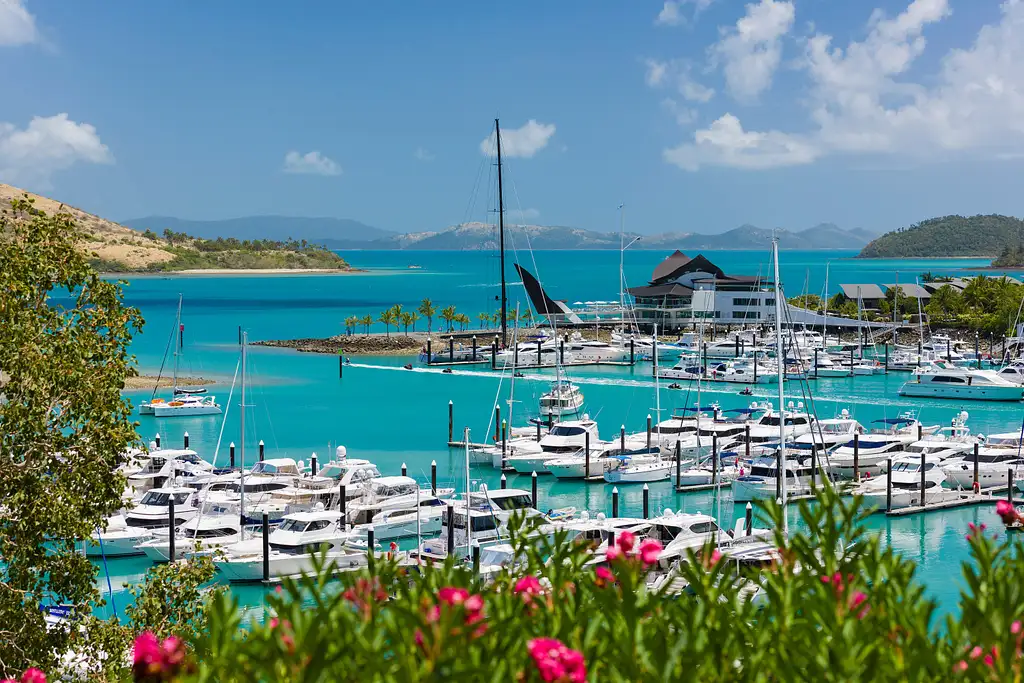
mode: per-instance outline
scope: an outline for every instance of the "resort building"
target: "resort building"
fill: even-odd
[[[886,284],[880,285],[864,283],[860,284],[840,284],[840,291],[848,299],[855,302],[859,300],[864,310],[878,310],[882,301],[886,299],[888,290],[898,287],[907,299],[919,300],[922,308],[927,305],[930,300],[933,290],[921,285],[904,283],[896,284]]]
[[[628,292],[633,297],[637,323],[654,323],[668,329],[688,326],[701,318],[720,324],[759,324],[775,319],[774,292],[768,279],[752,276],[728,275],[701,254],[690,257],[677,250],[660,263],[654,270],[647,286],[630,288]]]

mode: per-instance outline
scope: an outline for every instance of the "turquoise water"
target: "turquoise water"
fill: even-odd
[[[242,326],[253,340],[339,334],[348,315],[375,314],[397,302],[411,309],[426,295],[439,307],[450,304],[471,315],[495,308],[499,263],[489,252],[351,252],[344,255],[366,274],[343,275],[130,277],[126,300],[140,308],[148,324],[132,345],[143,373],[156,373],[173,324],[179,292],[184,296],[185,352],[181,371],[221,380],[211,391],[225,404],[238,359],[238,326]],[[313,451],[325,462],[338,444],[345,445],[350,455],[374,460],[384,473],[396,474],[405,462],[411,475],[428,481],[431,461],[436,459],[440,479],[465,487],[464,453],[447,449],[447,403],[453,401],[456,433],[469,426],[473,440],[484,440],[489,429],[499,377],[486,372],[405,371],[405,357],[358,358],[339,381],[337,357],[251,346],[246,444],[248,464],[256,458],[256,442],[264,440],[268,455],[308,460]],[[907,375],[820,380],[811,384],[817,412],[824,419],[846,407],[861,422],[919,409],[924,423],[947,423],[962,408],[968,410],[973,432],[1018,429],[1023,415],[1019,405],[961,405],[945,401],[900,399],[895,393]],[[960,586],[959,564],[968,551],[963,535],[969,521],[999,527],[993,510],[987,506],[901,518],[872,517],[870,526],[921,566],[920,575],[946,610],[954,608]],[[827,262],[832,293],[840,282],[883,283],[912,280],[918,273],[965,275],[957,269],[985,265],[981,260],[852,260],[852,252],[792,252],[781,254],[782,275],[788,296],[804,290],[821,293]],[[631,367],[573,372],[586,395],[587,407],[608,439],[624,424],[629,431],[641,431],[656,402],[648,364]],[[525,259],[555,298],[572,300],[617,299],[618,252],[539,252]],[[223,440],[216,463],[227,464],[227,442],[240,443],[237,393],[226,416],[166,419],[139,416],[140,432],[148,441],[159,431],[165,444],[177,444],[188,430],[191,446],[212,460],[223,425]],[[563,483],[543,476],[539,485],[542,509],[570,506],[580,509],[610,511],[610,484]],[[711,512],[715,501],[710,493],[675,494],[669,482],[651,485],[651,508]],[[706,255],[728,273],[768,275],[768,252],[710,252]],[[128,558],[107,562],[118,612],[129,598],[119,586],[137,581],[149,566],[143,558]],[[629,284],[644,282],[664,253],[628,251],[625,268]],[[539,371],[516,383],[521,418],[534,406],[548,375]],[[758,396],[771,399],[772,387],[755,388],[755,397],[737,396],[738,388],[706,390],[701,402],[717,400],[726,408],[743,406]],[[627,515],[641,512],[641,487],[621,486],[620,511]],[[661,388],[662,411],[694,403],[695,396]],[[743,511],[724,492],[715,513],[729,526]],[[500,475],[490,467],[473,467],[471,480],[497,487]],[[247,606],[260,607],[263,587],[233,588]],[[512,475],[508,485],[530,489],[529,477]],[[521,287],[510,287],[510,301],[526,301]],[[133,400],[149,394],[136,391]],[[106,591],[106,573],[99,580]]]

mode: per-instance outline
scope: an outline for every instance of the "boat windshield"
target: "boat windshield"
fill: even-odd
[[[498,549],[486,548],[481,550],[480,559],[480,564],[486,566],[504,565],[512,559],[512,552],[508,549]]]
[[[145,505],[167,507],[172,496],[173,495],[175,506],[181,505],[186,502],[190,494],[189,492],[169,493],[161,491],[151,490],[144,495],[140,502],[141,505]]]
[[[417,485],[413,483],[405,483],[394,485],[390,485],[382,483],[375,483],[373,486],[373,494],[380,497],[392,497],[415,494]]]
[[[819,427],[822,433],[827,434],[845,434],[850,432],[850,425],[845,423],[820,423]],[[818,428],[815,428],[814,432],[818,432]]]
[[[185,536],[187,538],[201,539],[206,538],[220,538],[233,535],[237,532],[231,528],[217,528],[215,529],[191,529],[186,531]]]
[[[550,430],[550,435],[564,437],[584,435],[585,431],[584,427],[574,426],[563,426],[557,425]]]

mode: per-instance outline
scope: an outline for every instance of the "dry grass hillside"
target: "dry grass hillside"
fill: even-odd
[[[63,211],[71,214],[88,237],[81,247],[92,254],[94,267],[104,272],[162,272],[195,269],[239,270],[246,269],[299,270],[304,269],[327,270],[351,270],[348,264],[334,253],[316,245],[303,245],[293,242],[284,243],[265,240],[246,241],[217,239],[213,240],[195,238],[182,234],[160,236],[148,231],[143,233],[51,199],[0,183],[0,210],[9,209],[12,199],[26,196],[34,201],[34,206],[50,215]]]
[[[91,236],[90,240],[83,244],[83,248],[96,254],[96,258],[104,262],[115,262],[124,265],[126,270],[150,270],[159,264],[171,262],[176,257],[159,242],[144,237],[139,232],[71,206],[56,201],[12,186],[0,183],[0,210],[9,208],[11,199],[27,196],[33,200],[35,207],[49,214],[53,214],[64,211],[73,215],[81,228]]]

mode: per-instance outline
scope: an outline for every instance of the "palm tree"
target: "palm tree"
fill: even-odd
[[[440,316],[443,321],[447,323],[448,331],[452,332],[452,325],[456,316],[456,308],[453,304],[442,309]]]
[[[515,309],[509,309],[507,313],[506,312],[506,317],[507,323],[512,324],[516,323],[517,317],[517,313]]]
[[[414,311],[408,313],[410,322],[414,333],[415,331],[415,327],[416,323],[420,318],[419,314]]]
[[[481,312],[483,313],[478,314],[478,318],[481,322],[484,328],[485,329],[489,329],[491,318],[490,314],[485,312]]]
[[[408,330],[409,326],[413,323],[412,313],[402,311],[399,316],[401,324],[404,328],[405,336],[408,336]]]
[[[344,323],[346,331],[347,336],[351,336],[356,328],[360,323],[360,319],[356,316],[350,316],[345,319]]]
[[[521,322],[528,324],[531,322],[533,317],[531,309],[527,308],[520,312],[519,318]]]
[[[361,324],[364,326],[365,334],[369,335],[370,326],[374,323],[373,315],[367,314],[360,319]]]
[[[377,321],[386,325],[386,336],[389,337],[390,327],[392,324],[396,323],[394,309],[390,308],[384,311],[379,315]]]
[[[428,298],[424,298],[418,308],[418,312],[427,319],[428,325],[428,335],[432,330],[432,319],[436,312],[433,302]]]
[[[500,312],[495,312],[491,317],[493,322],[495,326],[499,325],[501,320],[501,316]]]
[[[390,309],[394,314],[394,321],[396,326],[400,320],[401,316],[403,312],[403,306],[400,304],[395,304]]]
[[[455,316],[457,322],[461,327],[462,331],[465,331],[470,322],[470,318],[465,313],[460,313]]]

